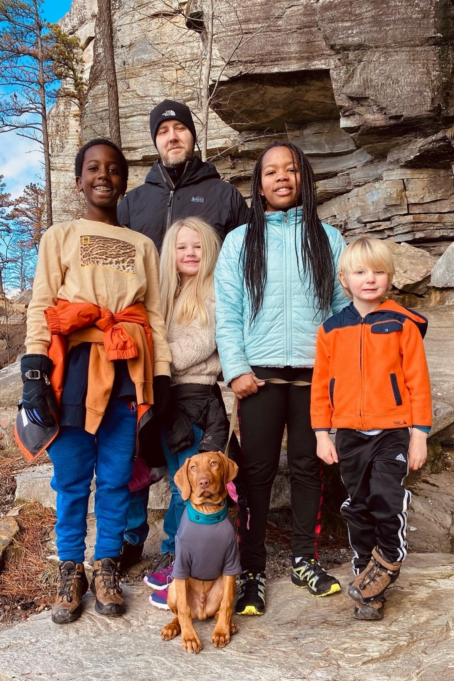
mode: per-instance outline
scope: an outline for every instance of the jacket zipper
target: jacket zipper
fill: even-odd
[[[166,230],[167,232],[172,223],[172,215],[173,201],[174,197],[177,187],[180,183],[184,176],[190,164],[190,161],[187,161],[182,175],[175,186],[170,177],[168,178],[171,184],[170,186],[166,177],[163,172],[160,163],[158,166],[162,177],[164,181],[170,189],[169,196],[169,200],[167,206],[167,212]]]
[[[283,233],[284,255],[284,324],[284,328],[286,331],[286,341],[284,355],[284,365],[287,366],[289,365],[288,352],[288,341],[290,325],[288,322],[287,297],[288,299],[287,290],[287,272],[288,268],[287,247],[287,240],[286,242],[288,217],[287,212],[284,212],[284,228]]]
[[[170,178],[169,178],[171,185],[170,187],[169,182],[163,172],[160,163],[158,167],[161,174],[162,178],[165,183],[169,188],[169,200],[167,204],[167,211],[166,230],[167,232],[171,224],[173,199],[175,191],[175,186]]]
[[[361,317],[361,324],[360,347],[360,379],[361,383],[360,392],[360,419],[362,428],[364,428],[363,418],[362,414],[363,396],[363,340],[364,326],[365,318]]]
[[[172,215],[172,209],[173,199],[175,191],[171,190],[169,194],[169,200],[167,206],[167,215],[166,232],[170,228],[172,220],[171,221]]]

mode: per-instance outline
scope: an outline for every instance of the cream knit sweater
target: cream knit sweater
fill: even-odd
[[[214,298],[205,300],[208,317],[208,325],[202,328],[198,321],[194,320],[190,325],[177,324],[175,310],[168,329],[168,342],[172,353],[171,374],[172,383],[180,384],[191,383],[210,385],[214,385],[221,370],[220,361],[216,347],[215,334],[215,307]]]

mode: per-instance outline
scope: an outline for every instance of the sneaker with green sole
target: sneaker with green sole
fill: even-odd
[[[265,593],[266,577],[265,573],[244,571],[240,574],[239,583],[239,597],[236,604],[235,611],[236,615],[262,615],[265,611]]]
[[[293,584],[300,588],[307,588],[312,595],[316,597],[322,597],[334,594],[341,591],[341,586],[338,580],[325,571],[314,557],[301,557],[298,561],[293,558],[291,579]]]

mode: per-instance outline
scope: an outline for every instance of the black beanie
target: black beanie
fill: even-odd
[[[177,120],[183,123],[190,131],[193,136],[195,145],[196,139],[196,132],[191,112],[187,105],[174,101],[165,99],[152,110],[150,114],[150,129],[153,142],[156,147],[156,137],[158,129],[161,123],[168,120]]]

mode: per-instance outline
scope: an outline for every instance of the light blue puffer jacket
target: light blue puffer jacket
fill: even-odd
[[[309,284],[307,275],[301,279],[298,267],[295,246],[300,254],[301,209],[293,209],[286,212],[267,213],[267,280],[264,293],[263,305],[252,326],[250,322],[251,310],[250,299],[244,281],[240,258],[246,225],[241,226],[228,234],[223,245],[215,271],[216,319],[216,338],[225,381],[228,383],[240,375],[251,372],[251,366],[284,367],[313,367],[317,332],[320,325],[330,315],[338,312],[349,303],[337,278],[330,310],[325,314],[317,313],[314,303],[315,295]],[[322,224],[329,238],[335,264],[346,244],[339,231],[331,226]],[[295,214],[297,210],[297,225],[295,228]]]

